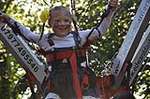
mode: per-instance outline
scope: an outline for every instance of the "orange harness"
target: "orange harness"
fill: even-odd
[[[67,49],[67,50],[55,52],[56,51],[52,52],[48,52],[42,53],[46,57],[48,64],[52,64],[50,63],[57,61],[62,61],[62,63],[64,59],[69,59],[69,61],[71,65],[72,76],[73,82],[73,87],[75,91],[76,97],[78,99],[82,99],[82,88],[81,90],[82,85],[81,84],[83,83],[80,84],[78,72],[78,66],[77,57],[85,57],[85,51],[86,51],[85,49],[75,50],[71,49]],[[84,76],[83,80],[82,81],[82,82],[86,84],[83,85],[87,84],[88,83],[87,76]]]

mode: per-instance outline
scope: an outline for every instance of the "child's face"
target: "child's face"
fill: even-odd
[[[61,37],[66,36],[70,31],[71,33],[72,27],[71,25],[72,21],[70,14],[69,16],[68,13],[66,11],[60,10],[56,10],[58,11],[53,11],[51,14],[50,20],[49,23],[51,26],[53,30],[56,35]]]

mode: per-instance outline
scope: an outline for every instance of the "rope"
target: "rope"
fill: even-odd
[[[75,0],[71,0],[71,5],[70,3],[71,11],[72,15],[73,15],[72,19],[74,27],[76,32],[78,33],[78,29],[79,29],[77,25],[76,18],[76,11],[75,2],[76,4]]]
[[[75,4],[75,0],[71,0],[71,13],[74,15],[76,15],[76,9]]]

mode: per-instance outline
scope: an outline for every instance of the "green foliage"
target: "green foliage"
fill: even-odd
[[[102,38],[102,39],[97,42],[91,46],[91,52],[90,50],[91,55],[90,56],[92,67],[98,75],[101,75],[101,71],[106,69],[105,64],[108,64],[111,60],[120,47],[126,34],[128,30],[134,15],[135,15],[136,11],[141,0],[122,0],[119,9],[118,9],[114,19],[112,20],[112,24],[108,31]],[[0,9],[4,12],[18,21],[28,27],[33,31],[41,32],[42,23],[38,17],[39,13],[40,12],[42,8],[47,7],[51,8],[57,4],[60,5],[68,6],[70,1],[64,0],[4,0],[0,1]],[[0,96],[4,99],[9,99],[13,97],[14,95],[14,89],[16,84],[19,80],[25,74],[23,70],[16,60],[15,59],[7,50],[4,45],[0,42]],[[100,23],[102,12],[103,14],[105,7],[106,3],[105,1],[107,0],[76,0],[76,10],[77,24],[79,25],[80,29],[88,29],[96,26],[99,21]],[[147,67],[144,72],[141,72],[140,79],[137,83],[137,85],[134,90],[135,92],[139,92],[141,85],[145,85],[146,86],[144,90],[139,93],[143,94],[146,96],[150,90],[148,86],[150,81],[149,80],[149,76],[150,71],[147,71]],[[23,86],[22,88],[22,83],[19,83],[20,87],[18,90],[20,91],[20,90],[25,91]],[[25,92],[16,92],[16,96],[21,93],[22,95]],[[45,32],[49,31],[48,29],[48,25],[46,25],[46,27]]]

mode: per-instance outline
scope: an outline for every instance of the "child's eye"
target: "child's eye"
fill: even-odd
[[[55,19],[54,21],[55,23],[59,23],[61,21],[59,19]]]
[[[70,22],[71,21],[67,19],[63,20],[66,22]]]

